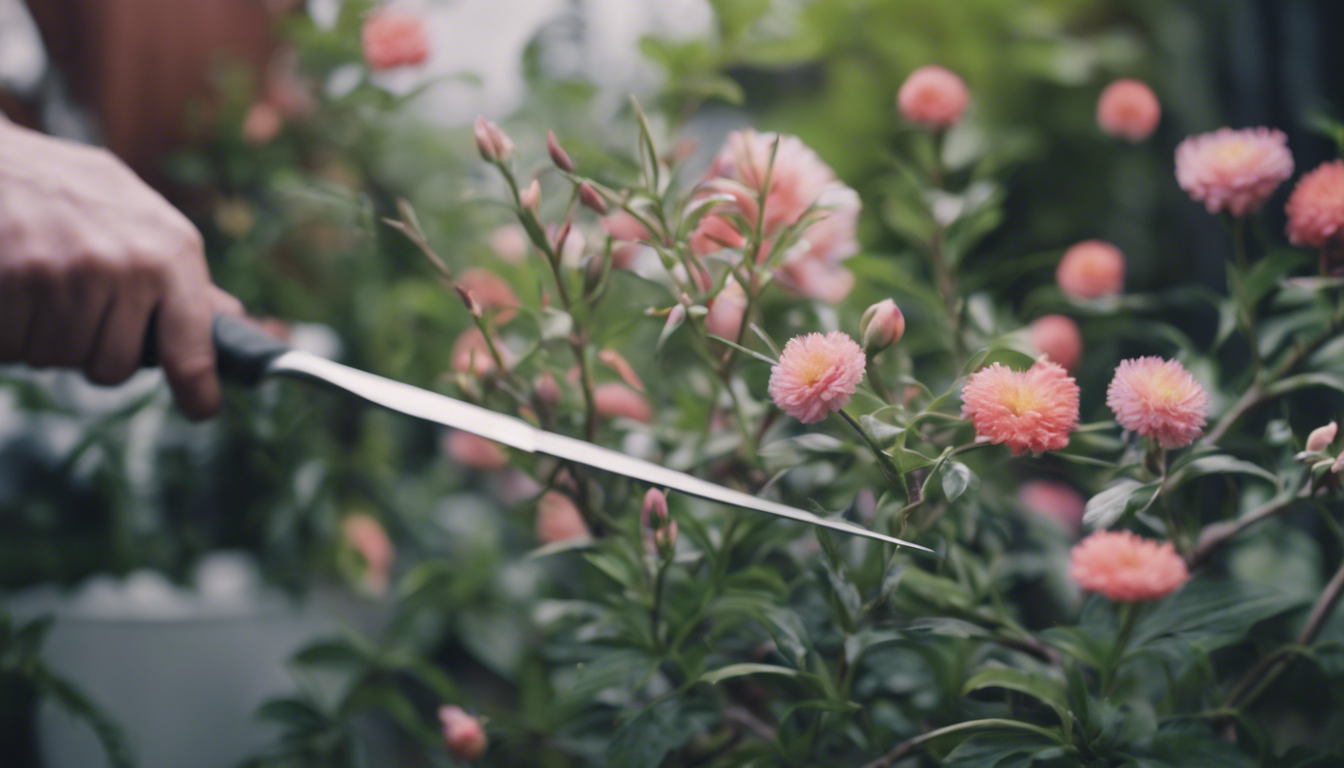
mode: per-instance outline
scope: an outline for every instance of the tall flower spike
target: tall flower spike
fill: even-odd
[[[843,332],[834,331],[826,335],[815,333],[795,337],[787,342],[778,363],[772,367],[768,390],[777,406],[803,423],[815,423],[846,405],[864,376],[866,361],[862,348]]]
[[[1156,357],[1143,357],[1121,361],[1107,390],[1107,404],[1113,411],[1119,424],[1125,429],[1155,440],[1163,449],[1174,449],[1189,445],[1203,433],[1209,405],[1208,394],[1178,361],[1166,360]]]
[[[1039,359],[1029,370],[1017,372],[997,362],[971,375],[963,388],[963,418],[972,421],[978,440],[1008,445],[1014,455],[1061,449],[1068,445],[1070,433],[1077,427],[1079,415],[1079,387],[1060,365]]]

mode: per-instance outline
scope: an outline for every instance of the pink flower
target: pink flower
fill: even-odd
[[[1057,269],[1056,278],[1058,284],[1065,293],[1077,298],[1089,299],[1109,295],[1118,295],[1123,289],[1126,263],[1122,252],[1115,245],[1099,240],[1088,240],[1076,244],[1067,250]]]
[[[838,330],[825,335],[815,333],[794,337],[787,342],[777,365],[772,367],[768,391],[777,406],[803,423],[814,423],[845,406],[864,376],[866,361],[862,348],[850,337]]]
[[[1186,447],[1202,434],[1210,401],[1206,392],[1178,361],[1168,361],[1154,356],[1121,361],[1107,390],[1107,404],[1115,414],[1118,422],[1124,429],[1155,439],[1163,449]]]
[[[534,215],[538,212],[540,201],[541,192],[538,179],[534,179],[531,183],[520,192],[519,197],[520,206],[531,211]]]
[[[1238,217],[1255,212],[1278,186],[1293,174],[1293,158],[1286,145],[1287,137],[1280,131],[1262,127],[1238,130],[1228,128],[1187,138],[1177,148],[1175,156],[1177,182],[1193,199],[1204,204],[1209,213],[1227,212]]]
[[[366,588],[375,593],[384,593],[389,585],[391,568],[395,558],[395,548],[382,526],[372,517],[363,513],[355,513],[346,516],[342,521],[341,526],[342,537],[346,544],[363,558],[366,570],[364,578]]]
[[[429,57],[429,41],[422,19],[410,13],[392,10],[382,10],[367,18],[362,31],[362,40],[365,58],[371,68],[375,70],[385,70],[408,65],[419,65]]]
[[[555,490],[550,490],[543,494],[537,502],[535,525],[537,538],[544,544],[548,544],[580,538],[589,538],[591,534],[578,508],[568,496]]]
[[[454,343],[451,353],[451,365],[453,370],[464,373],[469,372],[479,377],[488,375],[496,370],[496,361],[483,334],[479,328],[473,326],[461,334]],[[501,345],[498,349],[506,364],[510,362],[508,354]]]
[[[846,298],[855,285],[855,278],[852,272],[844,266],[816,259],[804,258],[785,264],[778,273],[781,283],[807,297],[831,304],[838,304]]]
[[[515,147],[511,139],[497,124],[479,115],[474,121],[473,130],[479,153],[483,159],[489,162],[503,162],[508,160],[513,154]]]
[[[1289,239],[1294,245],[1322,248],[1331,240],[1337,237],[1344,226],[1344,161],[1336,160],[1321,165],[1301,178],[1289,198],[1286,208],[1288,218],[1287,233]]]
[[[863,346],[869,352],[879,351],[898,342],[905,332],[905,318],[893,299],[886,299],[869,307],[863,314],[860,320],[859,331]]]
[[[498,443],[472,433],[453,429],[445,438],[444,445],[448,457],[455,463],[469,468],[493,471],[506,467],[509,462],[508,456]]]
[[[1161,105],[1149,86],[1140,81],[1132,79],[1121,79],[1113,82],[1102,93],[1097,105],[1097,121],[1102,130],[1110,135],[1137,143],[1149,137],[1157,127],[1161,116]]]
[[[745,247],[746,239],[727,219],[721,216],[710,214],[701,219],[688,241],[693,252],[698,256],[704,256],[728,249],[739,249]]]
[[[511,224],[499,227],[492,234],[490,240],[490,247],[499,258],[511,264],[518,264],[522,262],[527,254],[530,242],[521,225]]]
[[[446,705],[439,708],[438,715],[441,722],[443,739],[446,749],[451,756],[463,760],[476,760],[485,752],[488,742],[484,729],[479,720],[456,706]]]
[[[254,103],[248,110],[243,120],[241,132],[244,139],[247,143],[258,146],[266,144],[273,140],[281,130],[283,123],[281,115],[271,104],[263,101]]]
[[[1312,453],[1319,453],[1327,449],[1334,441],[1336,437],[1338,429],[1338,425],[1334,420],[1328,424],[1317,428],[1310,433],[1306,442],[1305,451]]]
[[[466,271],[457,277],[457,285],[459,289],[469,291],[483,309],[494,311],[493,320],[497,323],[504,323],[515,316],[517,308],[520,304],[519,299],[507,281],[495,273],[483,268],[474,268]]]
[[[1161,599],[1178,590],[1189,578],[1187,567],[1171,543],[1144,539],[1128,531],[1097,531],[1072,548],[1069,574],[1083,589],[1099,593],[1116,602],[1135,602]]]
[[[1008,445],[1014,456],[1029,451],[1035,453],[1063,448],[1068,445],[1070,432],[1076,427],[1079,416],[1079,387],[1060,365],[1039,359],[1030,369],[1018,373],[998,362],[971,375],[962,390],[963,417],[972,422],[979,440]]]
[[[707,314],[704,320],[706,330],[711,334],[724,338],[736,341],[743,322],[748,299],[743,289],[736,281],[729,279],[716,295],[709,301]]]
[[[651,423],[653,418],[652,408],[644,396],[622,383],[607,383],[596,386],[593,393],[597,413],[604,418],[625,418],[644,423]]]
[[[747,129],[733,132],[710,166],[709,177],[729,182],[709,185],[717,191],[725,192],[734,197],[737,208],[754,227],[758,216],[757,198],[762,191],[768,174],[770,185],[766,197],[763,227],[767,238],[798,221],[808,209],[826,193],[841,184],[830,167],[797,137],[770,133],[763,134]],[[774,163],[771,167],[771,153],[774,152]],[[778,151],[773,150],[778,141]]]
[[[911,123],[933,129],[946,129],[956,124],[960,119],[969,101],[969,93],[961,78],[945,68],[935,65],[927,65],[917,69],[907,78],[898,91],[897,104],[902,116]]]
[[[1037,480],[1023,484],[1018,491],[1018,503],[1024,511],[1054,521],[1067,531],[1076,534],[1081,525],[1086,503],[1084,497],[1073,487],[1064,483],[1046,480]]]
[[[547,145],[548,153],[554,164],[560,169],[571,173],[575,172],[576,168],[570,156],[559,143],[555,135],[553,130],[548,130],[547,139]]]
[[[1049,359],[1067,370],[1072,370],[1081,356],[1083,342],[1079,328],[1075,321],[1065,315],[1053,314],[1043,316],[1034,321],[1029,328],[1029,339],[1032,346]]]
[[[619,211],[602,220],[602,226],[613,239],[612,260],[613,267],[620,269],[627,269],[631,266],[642,241],[648,241],[652,236],[645,226],[633,215],[624,211]]]

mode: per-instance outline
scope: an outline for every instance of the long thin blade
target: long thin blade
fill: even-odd
[[[540,430],[521,420],[445,396],[348,367],[304,352],[290,351],[279,356],[269,366],[271,374],[319,381],[339,388],[377,405],[418,418],[476,434],[525,452],[546,454],[728,505],[756,510],[777,516],[846,533],[931,552],[928,548],[869,530],[847,521],[823,518],[809,512],[731,489],[587,442]]]

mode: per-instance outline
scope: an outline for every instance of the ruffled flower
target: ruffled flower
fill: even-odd
[[[1178,590],[1189,578],[1188,568],[1171,543],[1148,540],[1127,531],[1099,531],[1089,536],[1073,548],[1069,574],[1083,589],[1099,593],[1116,602],[1137,602],[1161,599]]]
[[[866,359],[862,349],[853,339],[838,330],[825,335],[814,333],[796,337],[787,342],[777,365],[772,367],[768,391],[777,406],[803,423],[814,423],[846,405],[864,376]]]
[[[1188,446],[1203,433],[1210,400],[1204,389],[1179,362],[1155,357],[1142,357],[1121,361],[1107,390],[1107,403],[1123,428],[1153,439],[1165,450]]]
[[[1292,175],[1294,165],[1285,134],[1280,131],[1260,127],[1238,130],[1228,128],[1187,138],[1177,148],[1175,156],[1177,182],[1193,199],[1204,204],[1209,213],[1227,212],[1238,217],[1257,211],[1278,186]]]
[[[1339,234],[1344,225],[1344,161],[1336,160],[1321,165],[1301,178],[1288,200],[1286,210],[1288,218],[1287,229],[1288,238],[1294,245],[1318,248],[1322,248]]]
[[[1076,244],[1068,249],[1057,268],[1056,279],[1061,290],[1072,297],[1087,299],[1119,294],[1123,291],[1126,263],[1123,253],[1115,245],[1099,240],[1088,240]]]
[[[1079,419],[1079,387],[1061,366],[1046,360],[1038,360],[1029,370],[1019,372],[997,363],[972,374],[962,390],[963,417],[972,422],[979,440],[1008,445],[1014,456],[1029,451],[1036,453],[1064,448]]]
[[[948,69],[935,65],[927,65],[916,70],[907,78],[898,91],[897,104],[901,115],[909,122],[932,129],[945,129],[957,124],[969,102],[969,93],[962,79]]]
[[[429,56],[429,40],[422,19],[413,14],[392,10],[384,10],[374,14],[365,22],[362,32],[362,40],[365,59],[373,70],[385,70],[403,66],[422,64]]]
[[[1161,118],[1161,106],[1156,96],[1148,85],[1135,79],[1120,79],[1110,84],[1102,93],[1097,103],[1097,121],[1104,133],[1136,143],[1148,138],[1155,130]]]
[[[1040,317],[1029,326],[1028,334],[1031,345],[1040,353],[1067,370],[1072,370],[1082,355],[1083,341],[1079,327],[1073,319],[1064,315],[1052,314]]]

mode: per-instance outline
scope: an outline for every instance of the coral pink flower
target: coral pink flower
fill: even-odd
[[[496,361],[483,334],[479,328],[473,326],[461,334],[454,343],[451,353],[451,365],[453,370],[464,373],[469,372],[477,376],[485,376],[495,371]],[[498,349],[506,364],[510,362],[509,353],[500,345]]]
[[[276,137],[282,128],[283,122],[281,115],[274,106],[265,102],[256,102],[249,108],[243,120],[241,132],[244,140],[250,144],[260,146],[268,143]]]
[[[1344,161],[1336,160],[1321,165],[1301,178],[1289,198],[1286,208],[1288,218],[1287,235],[1294,245],[1321,248],[1337,236],[1344,227]]]
[[[1102,93],[1097,104],[1097,122],[1105,133],[1137,143],[1147,138],[1155,131],[1161,116],[1161,105],[1149,86],[1140,81],[1132,79],[1120,79],[1110,84]]]
[[[498,323],[504,323],[514,317],[520,301],[508,282],[495,273],[483,268],[473,268],[462,273],[456,280],[458,288],[470,292],[482,309],[494,311],[493,320]]]
[[[1107,390],[1107,404],[1115,414],[1118,422],[1124,429],[1155,439],[1162,448],[1171,449],[1187,446],[1202,434],[1209,406],[1209,398],[1204,389],[1178,361],[1150,356],[1121,361]]]
[[[651,423],[653,418],[652,408],[644,396],[622,383],[607,383],[596,386],[593,393],[597,414],[607,418],[625,418],[644,423]]]
[[[737,340],[744,318],[747,302],[745,291],[736,281],[729,279],[716,295],[709,301],[707,313],[704,320],[706,330],[710,333],[726,339]]]
[[[522,226],[515,224],[500,226],[492,234],[490,238],[490,247],[499,258],[511,264],[519,264],[523,261],[527,254],[530,242]]]
[[[423,63],[429,57],[429,41],[422,19],[410,13],[385,9],[367,18],[362,31],[362,40],[365,59],[373,70],[384,70]]]
[[[825,335],[815,333],[794,337],[787,342],[777,365],[772,367],[767,390],[777,406],[803,423],[814,423],[845,406],[864,376],[866,361],[862,348],[850,337],[838,330]]]
[[[629,269],[642,241],[648,241],[651,237],[651,233],[636,217],[624,211],[620,211],[602,220],[602,226],[613,239],[612,264],[616,269]]]
[[[537,504],[535,526],[537,537],[544,545],[579,538],[588,538],[591,534],[578,508],[567,495],[551,489],[541,496]]]
[[[441,724],[445,748],[451,756],[463,760],[477,760],[487,749],[487,738],[481,722],[457,706],[446,705],[439,708],[438,714]]]
[[[1068,445],[1070,432],[1076,427],[1079,416],[1079,387],[1061,366],[1046,360],[1038,360],[1030,369],[1018,373],[998,362],[971,375],[962,390],[963,417],[972,422],[979,440],[1008,445],[1014,456],[1029,451],[1035,453],[1061,449]]]
[[[1175,156],[1177,182],[1193,199],[1204,204],[1209,213],[1224,211],[1239,217],[1255,212],[1281,183],[1290,177],[1293,171],[1293,159],[1286,143],[1288,138],[1280,131],[1262,127],[1238,130],[1223,128],[1215,132],[1188,137],[1177,148]]]
[[[935,65],[927,65],[915,70],[900,87],[897,97],[897,105],[903,117],[909,122],[933,129],[946,129],[956,124],[960,119],[969,101],[969,93],[961,78],[945,68]]]
[[[1161,599],[1178,590],[1189,578],[1187,567],[1171,543],[1148,540],[1127,531],[1097,531],[1072,548],[1069,574],[1085,590],[1097,592],[1116,602],[1135,602]]]
[[[872,352],[879,351],[896,343],[903,336],[905,329],[905,320],[902,312],[892,299],[886,299],[869,307],[863,314],[860,320],[860,336],[865,350]]]
[[[1123,290],[1126,262],[1123,254],[1115,245],[1099,240],[1088,240],[1076,244],[1067,250],[1057,269],[1056,276],[1057,283],[1065,293],[1075,297],[1087,299],[1119,294]]]
[[[733,196],[737,208],[754,227],[758,216],[757,199],[769,175],[770,185],[766,197],[763,227],[767,239],[772,238],[778,231],[795,223],[825,194],[843,186],[837,179],[832,169],[797,137],[770,133],[762,134],[749,129],[733,132],[710,166],[709,176],[729,183],[711,183],[709,187]],[[771,153],[774,152],[774,163],[771,167]],[[773,150],[778,141],[778,151]]]
[[[357,513],[346,516],[342,521],[341,526],[342,538],[349,547],[359,554],[365,564],[365,586],[371,591],[377,593],[385,592],[389,586],[391,569],[395,558],[395,548],[382,526],[372,517],[363,513]]]
[[[1067,316],[1056,314],[1041,316],[1029,326],[1029,339],[1032,346],[1049,359],[1067,370],[1072,370],[1081,356],[1083,342],[1080,330],[1076,322]]]
[[[459,430],[452,430],[445,439],[444,444],[445,451],[450,459],[455,463],[469,468],[493,471],[506,467],[509,462],[507,454],[498,443],[472,433]]]
[[[1084,497],[1073,487],[1064,483],[1046,480],[1037,480],[1023,484],[1019,489],[1017,498],[1019,506],[1026,512],[1054,521],[1070,533],[1077,533],[1081,526],[1086,504]]]
[[[1305,449],[1307,452],[1318,453],[1327,449],[1335,440],[1338,430],[1337,422],[1332,421],[1328,424],[1317,428],[1310,433],[1307,439]]]

